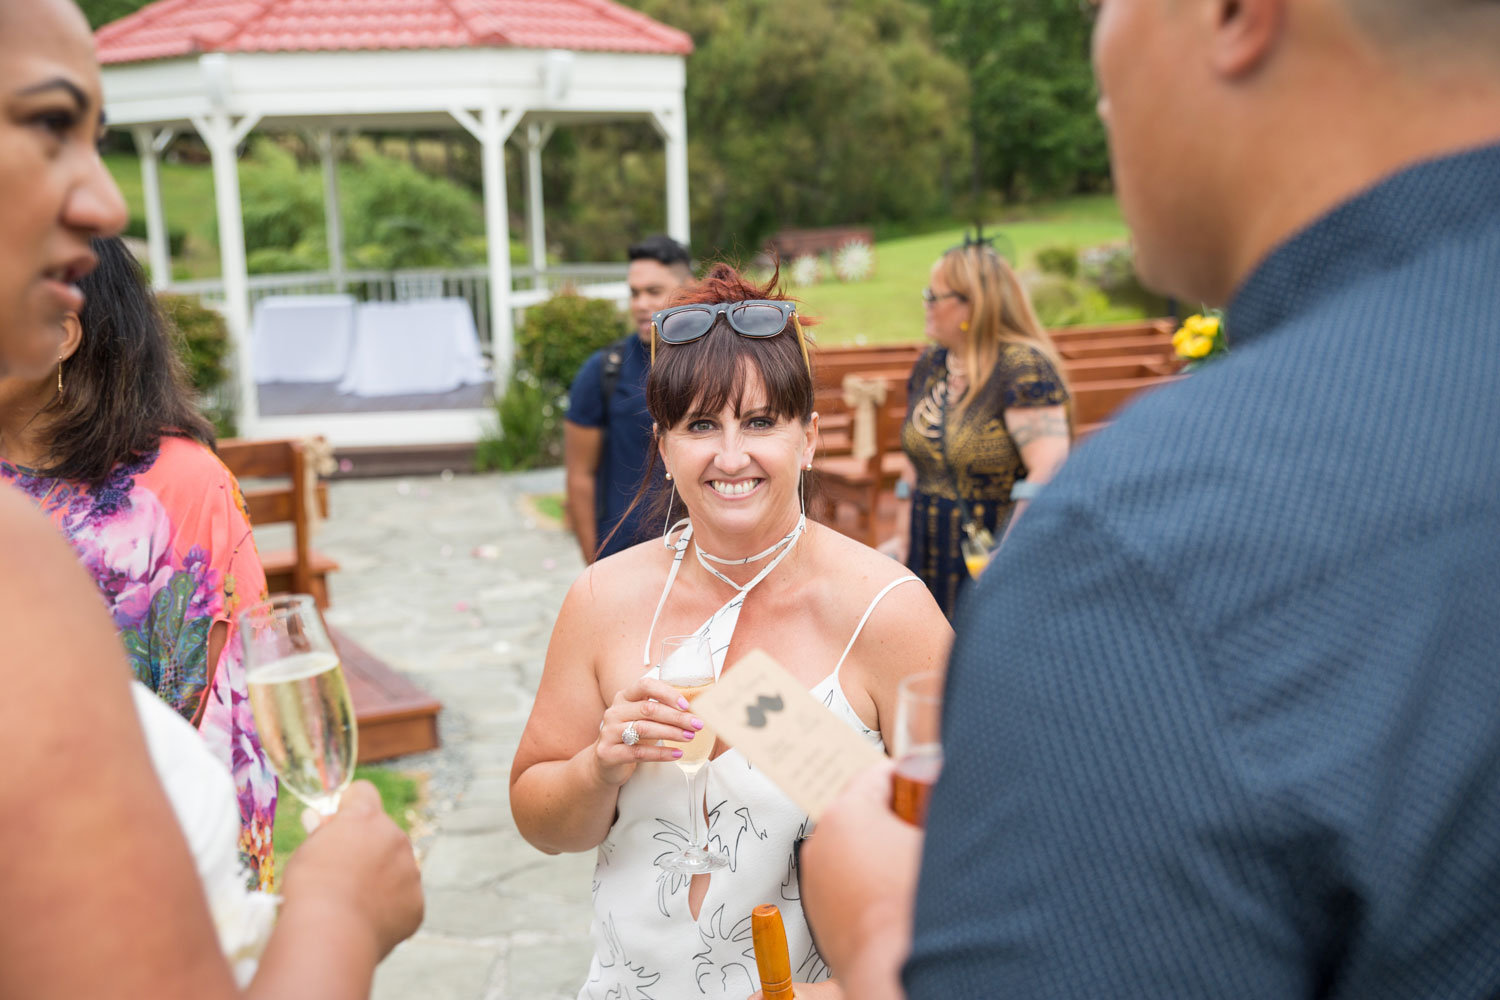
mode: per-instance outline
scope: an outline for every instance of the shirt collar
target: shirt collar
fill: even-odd
[[[1500,214],[1500,145],[1491,145],[1407,167],[1332,210],[1276,248],[1238,289],[1228,308],[1228,328],[1235,344],[1245,343],[1315,305],[1320,298],[1378,271],[1394,268],[1442,241],[1493,222]]]

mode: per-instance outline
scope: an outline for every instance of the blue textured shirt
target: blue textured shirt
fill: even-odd
[[[1500,146],[1408,168],[1329,213],[1276,250],[1241,287],[1227,313],[1230,354],[1140,401],[1080,448],[1026,513],[959,615],[945,713],[947,760],[931,808],[906,986],[913,1000],[971,998],[1474,1000],[1500,997]]]
[[[607,348],[594,353],[581,367],[570,389],[566,419],[581,426],[607,430],[607,439],[595,477],[597,496],[603,501],[595,506],[603,515],[596,518],[596,544],[609,540],[600,553],[601,558],[627,548],[660,532],[660,525],[648,525],[645,513],[653,497],[649,493],[612,538],[608,537],[630,506],[640,486],[650,452],[652,421],[645,403],[645,386],[649,368],[649,349],[637,336],[629,338],[613,393],[607,405],[603,397],[602,374]]]

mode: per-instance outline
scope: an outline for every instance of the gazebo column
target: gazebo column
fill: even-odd
[[[331,128],[319,129],[316,135],[316,144],[321,158],[324,187],[325,230],[331,275],[337,291],[343,292],[346,286],[343,236],[335,141]]]
[[[171,128],[165,128],[158,134],[148,127],[138,126],[131,130],[141,164],[148,247],[152,286],[157,289],[167,288],[171,280],[170,245],[165,223],[158,166],[158,154],[164,150],[175,134]]]
[[[504,145],[526,111],[519,108],[504,110],[494,104],[481,107],[479,118],[463,108],[450,108],[450,114],[481,143],[490,299],[491,348],[496,382],[501,393],[508,383],[513,364],[514,338],[511,304],[512,283],[509,255],[508,209],[504,156]]]
[[[260,119],[260,114],[249,114],[234,122],[223,108],[217,108],[205,116],[193,116],[191,120],[210,151],[214,180],[220,248],[221,272],[225,298],[225,315],[235,356],[235,371],[238,390],[236,411],[241,435],[253,436],[258,419],[258,401],[253,369],[250,363],[248,282],[237,158],[238,145]]]
[[[545,267],[546,249],[541,160],[542,151],[556,128],[553,124],[528,123],[526,130],[524,146],[526,154],[526,193],[528,213],[528,236],[530,251],[530,263],[535,274],[532,287],[540,288],[543,284],[542,271]]]
[[[686,246],[690,246],[690,214],[688,192],[688,158],[685,107],[681,103],[671,108],[660,109],[652,112],[652,122],[665,144],[667,230],[669,235]]]

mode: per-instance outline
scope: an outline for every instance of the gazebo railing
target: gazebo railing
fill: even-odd
[[[390,271],[348,271],[340,278],[329,272],[313,272],[248,276],[248,291],[252,315],[257,302],[268,297],[346,293],[363,302],[403,301],[450,297],[461,297],[468,303],[486,350],[490,350],[490,304],[488,268],[482,267]],[[556,264],[542,269],[519,267],[512,268],[513,288],[510,304],[517,313],[548,298],[565,287],[574,287],[583,295],[626,301],[628,294],[625,282],[627,263]],[[223,281],[219,278],[173,281],[166,290],[196,297],[208,305],[221,309],[224,304]]]

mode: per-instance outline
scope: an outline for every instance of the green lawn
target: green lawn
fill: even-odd
[[[870,343],[914,341],[922,338],[923,314],[920,292],[927,285],[931,266],[946,249],[962,241],[965,229],[951,228],[920,235],[876,242],[874,276],[865,282],[845,284],[833,280],[793,292],[803,303],[805,312],[822,320],[814,335],[819,343],[830,345],[854,343],[860,337]],[[1032,267],[1037,249],[1054,244],[1069,244],[1080,248],[1125,240],[1128,233],[1112,196],[1087,196],[1017,209],[1017,218],[996,227],[1009,243],[1021,268]]]
[[[401,772],[378,767],[357,767],[354,779],[370,781],[379,791],[385,810],[403,830],[409,830],[413,811],[420,798],[420,787],[415,779]],[[307,836],[301,821],[304,804],[289,792],[283,790],[279,800],[273,835],[276,868],[278,880],[288,858]]]

